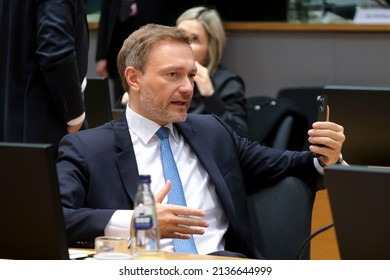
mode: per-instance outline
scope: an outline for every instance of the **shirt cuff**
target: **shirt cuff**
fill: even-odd
[[[81,92],[85,92],[84,91],[87,85],[87,79],[85,76],[81,85]]]
[[[320,174],[324,175],[324,167],[326,167],[325,165],[321,165],[320,160],[320,159],[316,157],[312,160],[314,161],[314,165],[317,170]],[[334,163],[337,164],[344,165],[349,166],[349,165],[343,158],[342,154],[340,153],[338,162]]]
[[[318,172],[322,175],[324,175],[324,169],[319,163],[318,159],[316,157],[313,159],[314,165],[315,167]]]
[[[116,236],[124,238],[130,238],[130,227],[132,216],[134,212],[134,210],[119,210],[115,211],[105,228],[104,233],[107,236]]]
[[[85,117],[85,111],[83,114],[76,118],[71,120],[68,123],[67,121],[67,125],[72,126],[80,124],[84,121]]]

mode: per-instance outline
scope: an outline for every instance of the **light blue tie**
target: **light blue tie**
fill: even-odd
[[[160,155],[162,163],[163,168],[163,172],[165,180],[172,180],[171,188],[168,194],[168,203],[178,205],[186,206],[186,202],[182,185],[177,167],[170,147],[169,138],[169,134],[170,130],[166,127],[161,127],[155,134],[160,138],[161,142],[160,147]],[[195,244],[193,236],[189,239],[173,239],[174,248],[176,252],[180,252],[192,254],[198,254]]]

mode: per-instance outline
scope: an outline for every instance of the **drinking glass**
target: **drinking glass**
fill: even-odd
[[[117,260],[132,259],[131,254],[129,248],[129,241],[125,238],[110,236],[100,236],[95,238],[95,253],[94,258],[101,260]]]

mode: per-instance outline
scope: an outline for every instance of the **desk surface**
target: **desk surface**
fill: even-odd
[[[243,258],[227,257],[223,256],[201,255],[188,254],[171,252],[160,252],[158,258],[158,259],[169,260],[246,260]],[[79,251],[79,254],[85,254],[89,256],[93,256],[95,250],[91,249],[75,248],[70,248],[70,251],[75,254]]]
[[[242,258],[229,257],[223,256],[201,255],[185,254],[181,253],[169,252],[161,252],[163,259],[172,260],[246,260]]]

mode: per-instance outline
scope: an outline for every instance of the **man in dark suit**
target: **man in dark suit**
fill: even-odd
[[[114,88],[114,102],[113,106],[117,108],[122,108],[121,101],[124,90],[121,85],[121,81],[117,72],[117,55],[124,41],[131,33],[147,23],[155,23],[169,25],[175,25],[176,18],[186,9],[194,6],[204,1],[196,0],[185,1],[181,0],[144,0],[140,1],[132,0],[102,0],[101,15],[99,25],[96,53],[96,71],[99,76],[112,78]]]
[[[60,140],[66,133],[78,131],[84,123],[84,107],[82,93],[82,82],[87,73],[88,49],[88,29],[82,0],[73,1],[69,0],[62,1],[56,0],[45,1],[1,0],[0,5],[0,62],[0,141],[50,143],[57,147]]]
[[[131,34],[125,42],[118,56],[118,68],[125,88],[129,93],[129,103],[121,119],[106,124],[100,127],[65,136],[60,145],[57,167],[68,237],[72,246],[84,244],[93,241],[96,236],[109,235],[129,237],[131,221],[139,174],[150,174],[152,179],[151,188],[155,196],[162,250],[173,251],[173,238],[188,239],[193,234],[199,254],[231,252],[253,258],[262,258],[262,254],[252,245],[249,227],[249,216],[246,203],[246,192],[291,175],[299,176],[314,188],[322,170],[320,163],[328,165],[338,162],[342,145],[345,139],[342,126],[331,122],[316,122],[308,133],[312,152],[298,152],[274,150],[241,137],[215,115],[186,114],[193,94],[194,78],[197,70],[189,39],[183,32],[174,27],[149,24]],[[170,129],[169,141],[177,164],[187,203],[187,207],[167,203],[171,182],[164,179],[159,155],[160,139],[154,134],[163,126]],[[314,158],[313,153],[322,154],[320,158]],[[325,144],[321,148],[314,144]]]

